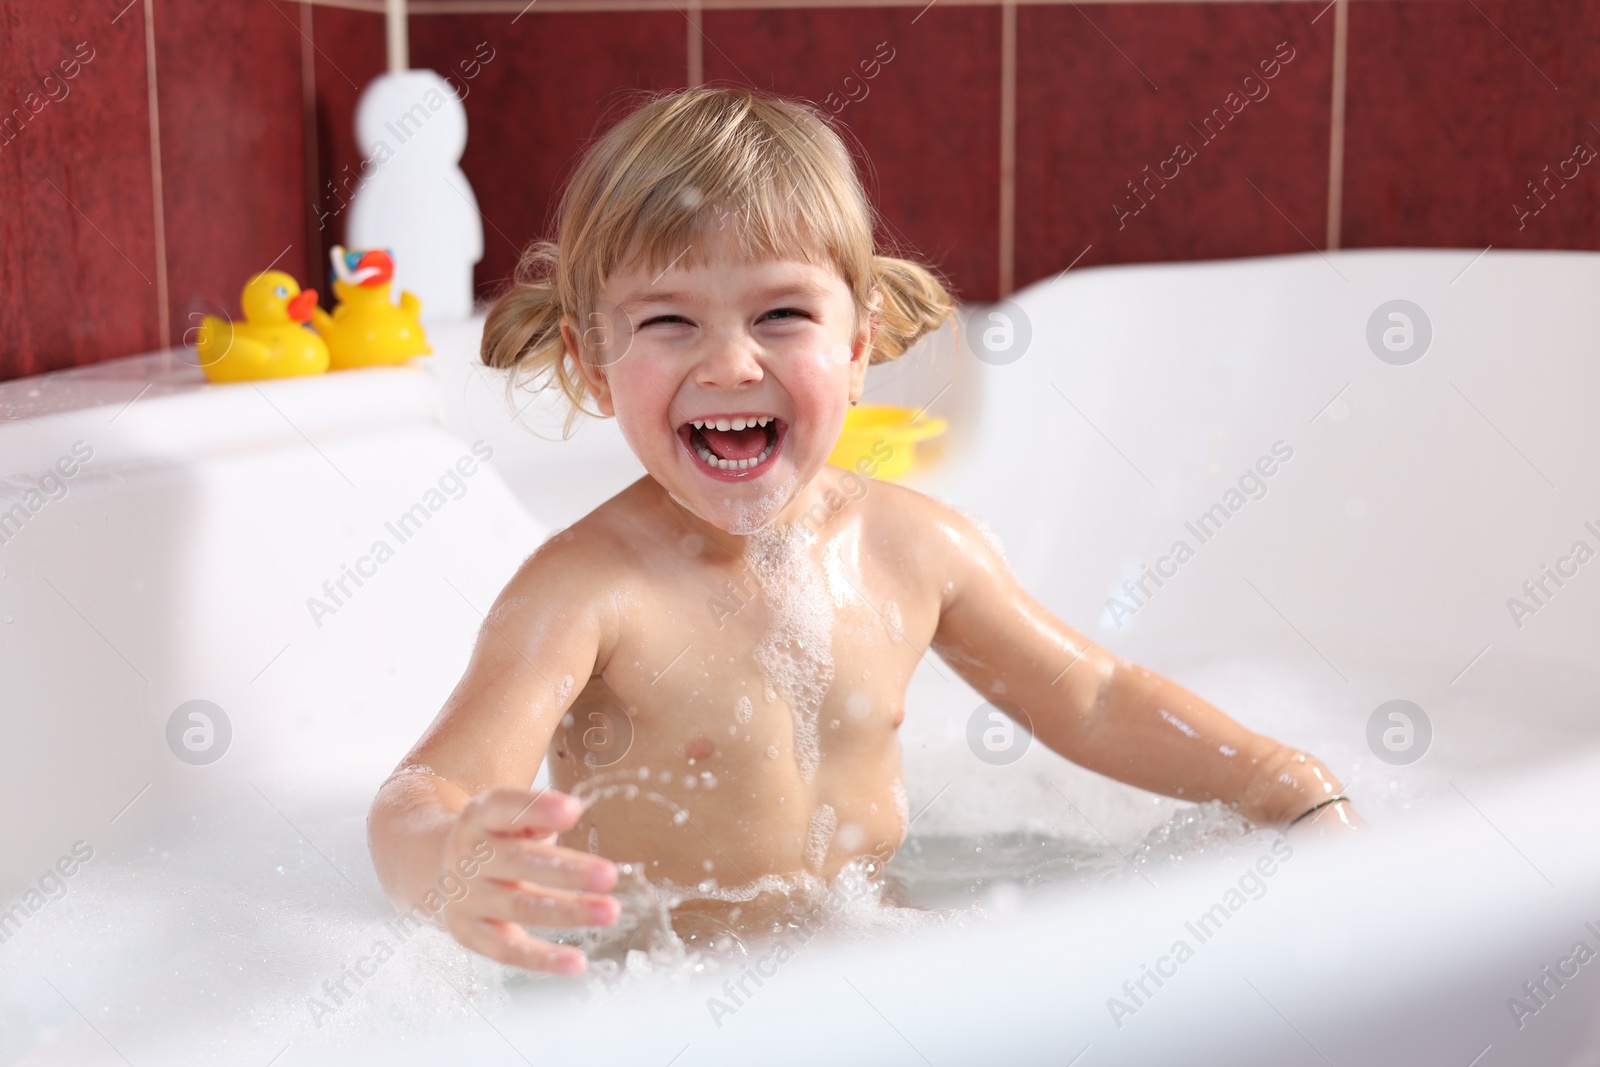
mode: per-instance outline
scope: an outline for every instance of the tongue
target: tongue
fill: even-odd
[[[738,460],[757,457],[767,444],[767,433],[763,427],[755,426],[740,430],[727,430],[705,429],[701,431],[711,451],[721,459]]]

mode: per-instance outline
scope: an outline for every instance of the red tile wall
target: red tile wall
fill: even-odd
[[[324,292],[330,291],[328,250],[342,242],[347,205],[360,183],[361,160],[353,128],[355,108],[362,89],[387,68],[383,19],[370,13],[318,6],[312,10],[312,74],[314,85],[313,123],[315,151],[315,191],[307,198],[313,203],[310,240],[315,242],[314,267],[315,287]]]
[[[1322,247],[1326,230],[1333,19],[1330,14],[1313,23],[1323,3],[1033,6],[1018,8],[1017,111],[1016,278],[1018,287],[1060,271],[1083,252],[1079,265],[1287,253]]]
[[[227,4],[203,4],[189,0],[156,0],[154,7],[161,135],[161,162],[171,333],[175,345],[197,326],[202,313],[236,312],[240,290],[250,275],[272,264],[305,282],[309,256],[305,223],[308,216],[302,111],[300,5],[266,0]]]
[[[696,51],[702,80],[806,96],[837,112],[859,151],[886,245],[935,265],[969,302],[1002,296],[1004,232],[1011,234],[1010,288],[1052,276],[1067,266],[1283,253],[1327,247],[1335,12],[1322,0],[1283,2],[1068,3],[813,7],[799,0],[789,9],[704,10],[696,49],[683,2],[648,10],[417,14],[410,22],[412,60],[463,83],[471,133],[463,164],[484,210],[485,256],[477,275],[481,297],[502,286],[526,242],[549,234],[557,194],[586,142],[631,103],[631,92],[686,85]],[[350,125],[360,89],[386,66],[381,13],[273,0],[214,5],[188,0],[101,0],[88,4],[0,0],[0,107],[11,114],[0,140],[0,378],[142,352],[181,339],[191,314],[214,303],[232,307],[245,277],[273,261],[322,289],[360,163]],[[1582,162],[1600,138],[1600,0],[1359,0],[1349,3],[1341,245],[1600,248],[1600,161]],[[1014,207],[1002,218],[1002,86],[1014,84]],[[163,223],[158,235],[146,54],[147,3],[153,29]],[[69,81],[39,82],[81,48],[91,56]],[[1229,111],[1227,126],[1211,139],[1195,129],[1215,107]],[[1241,79],[1277,58],[1277,76],[1244,86]],[[1003,63],[1007,19],[1014,19],[1015,66]],[[1194,158],[1167,164],[1180,142]]]
[[[1347,151],[1343,237],[1345,246],[1428,246],[1600,249],[1600,162],[1564,165],[1579,144],[1600,153],[1600,2],[1592,0],[1476,0],[1472,2],[1405,2],[1369,0],[1351,5]],[[1544,183],[1536,197],[1527,183]]]
[[[1000,16],[998,7],[935,7],[920,12],[915,7],[747,11],[717,10],[705,12],[704,76],[707,82],[750,85],[816,101],[837,116],[865,153],[857,159],[869,192],[883,219],[878,239],[892,249],[941,269],[964,300],[991,300],[997,296],[1000,73]]]
[[[118,10],[104,4],[38,3],[33,0],[0,0],[4,55],[0,68],[0,261],[0,376],[13,377],[153,348],[160,344],[153,211],[144,27],[139,4],[112,21]]]
[[[462,165],[478,200],[484,228],[484,257],[475,271],[480,297],[490,297],[508,282],[525,245],[551,233],[560,186],[577,162],[581,146],[627,109],[632,91],[682,88],[686,83],[686,23],[680,13],[666,12],[528,14],[437,16],[412,20],[412,63],[450,77],[465,95],[469,134]]]

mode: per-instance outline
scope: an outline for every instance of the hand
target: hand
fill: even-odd
[[[573,827],[583,812],[578,800],[562,792],[496,788],[477,795],[462,808],[443,845],[441,886],[458,871],[467,877],[454,883],[465,890],[458,896],[449,892],[440,917],[449,931],[462,945],[500,962],[542,972],[576,974],[586,970],[586,956],[576,948],[556,945],[529,935],[522,925],[561,927],[612,925],[621,914],[618,900],[605,892],[617,885],[617,867],[604,858],[555,845],[558,832]]]

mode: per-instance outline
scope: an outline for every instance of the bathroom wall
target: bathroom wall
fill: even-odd
[[[412,0],[411,62],[451,75],[464,92],[472,133],[463,164],[485,213],[485,257],[477,273],[480,297],[504,284],[524,243],[548,232],[556,193],[583,145],[639,91],[703,82],[746,83],[814,99],[836,113],[864,149],[885,243],[939,266],[964,300],[991,300],[1072,267],[1377,246],[1458,246],[1465,266],[1483,248],[1600,248],[1600,19],[1600,0],[1351,0],[1275,3],[918,0],[877,6],[814,0]],[[0,378],[83,364],[175,344],[208,307],[233,307],[246,276],[273,263],[325,288],[326,247],[337,241],[361,165],[349,125],[359,90],[384,67],[384,25],[378,0],[286,1],[96,0],[92,3],[0,1]]]

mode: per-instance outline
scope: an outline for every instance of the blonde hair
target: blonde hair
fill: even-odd
[[[557,241],[538,240],[523,252],[512,282],[490,309],[480,348],[484,364],[513,371],[510,384],[526,383],[536,390],[558,386],[571,402],[563,433],[569,435],[579,412],[600,416],[585,407],[589,386],[566,352],[560,327],[563,313],[576,325],[589,322],[604,283],[614,270],[639,260],[649,272],[704,262],[703,242],[694,239],[714,221],[721,227],[736,213],[732,236],[743,259],[797,255],[836,266],[860,313],[873,314],[876,324],[870,363],[892,360],[951,316],[955,306],[944,282],[929,268],[906,259],[876,254],[872,234],[876,217],[845,144],[827,116],[814,106],[752,89],[701,87],[652,94],[589,148],[561,197],[557,215]]]

